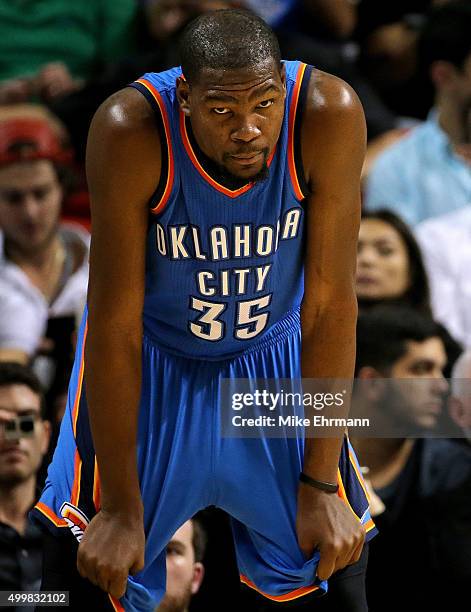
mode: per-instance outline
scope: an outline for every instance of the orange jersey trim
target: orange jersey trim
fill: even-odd
[[[288,164],[290,175],[296,198],[301,201],[305,196],[303,193],[297,176],[294,149],[294,130],[296,118],[296,114],[302,82],[307,65],[302,62],[299,67],[291,100],[289,115],[288,150]]]
[[[83,379],[84,371],[84,359],[85,345],[88,329],[88,321],[87,321],[84,332],[84,336],[81,349],[80,366],[79,371],[78,382],[75,396],[74,401],[72,413],[73,427],[73,432],[75,438],[76,436],[76,431],[78,416],[80,400],[82,388]]]
[[[112,596],[113,595],[108,594],[110,600],[113,607],[116,612],[124,612],[124,607],[120,604],[119,600]]]
[[[78,507],[78,502],[80,494],[80,483],[81,477],[82,461],[78,451],[78,449],[75,450],[74,467],[74,478],[71,496],[70,503],[73,505]]]
[[[311,593],[319,589],[320,587],[316,585],[311,586],[307,587],[302,587],[290,592],[283,595],[276,596],[267,594],[256,587],[254,583],[250,581],[247,577],[241,574],[240,576],[240,580],[242,583],[256,591],[262,595],[267,599],[279,602],[285,602],[300,598],[301,597]]]
[[[231,198],[235,198],[247,192],[254,186],[254,182],[250,182],[236,190],[230,190],[216,181],[208,174],[200,163],[194,151],[189,138],[186,126],[185,117],[184,113],[180,110],[180,130],[183,144],[188,155],[191,161],[201,176],[213,187],[218,191]],[[276,145],[267,160],[267,166],[269,167],[273,160],[276,150]]]
[[[84,332],[81,350],[80,367],[76,392],[72,414],[74,439],[76,438],[76,434],[81,395],[83,386],[84,368],[84,360],[85,346],[88,329],[88,321],[87,321]],[[74,459],[74,478],[70,502],[73,505],[78,506],[78,500],[80,493],[80,483],[82,462],[78,450],[76,448]]]
[[[338,481],[339,487],[338,494],[341,498],[347,505],[351,511],[354,517],[361,523],[361,518],[355,512],[349,502],[341,476],[340,469],[338,469]],[[363,526],[367,532],[371,530],[376,527],[372,519],[369,519]]]
[[[100,481],[96,456],[95,457],[94,472],[93,495],[93,500],[94,506],[97,512],[98,512],[101,506],[101,498]]]
[[[47,506],[43,502],[39,502],[33,507],[40,512],[58,528],[68,527],[67,523],[64,519],[59,517]]]
[[[354,511],[348,499],[346,492],[341,475],[340,470],[339,468],[338,471],[338,484],[339,486],[338,495],[347,505],[356,519],[360,522],[362,521]]]
[[[370,496],[365,485],[363,476],[362,475],[356,460],[352,452],[350,447],[349,449],[349,458],[351,463],[353,467],[358,480],[364,492],[366,497],[369,504],[371,503]]]
[[[174,163],[173,152],[171,144],[171,133],[168,115],[162,97],[158,91],[148,80],[140,78],[135,82],[142,84],[148,90],[155,100],[159,108],[163,121],[165,133],[168,158],[168,170],[164,192],[159,202],[151,209],[151,213],[158,214],[162,212],[169,199],[172,189],[174,178]]]

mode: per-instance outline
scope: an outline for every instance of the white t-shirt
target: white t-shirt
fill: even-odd
[[[416,227],[416,236],[421,247],[430,283],[432,308],[435,318],[446,326],[452,335],[466,347],[471,348],[471,208],[467,207],[423,222]]]
[[[43,294],[32,283],[20,267],[5,258],[2,232],[0,232],[0,348],[5,348],[21,350],[30,355],[34,354],[46,331],[48,319],[60,316],[73,316],[78,319],[85,304],[88,284],[88,257],[90,236],[83,227],[73,224],[63,224],[60,228],[60,233],[66,243],[79,241],[85,248],[86,255],[80,267],[67,278],[61,291],[51,305],[47,302]]]

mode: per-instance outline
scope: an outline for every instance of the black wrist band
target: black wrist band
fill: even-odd
[[[313,487],[328,493],[337,493],[339,488],[339,484],[333,484],[328,482],[320,481],[314,479],[302,472],[300,474],[300,481]]]

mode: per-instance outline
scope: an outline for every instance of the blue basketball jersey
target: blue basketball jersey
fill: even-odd
[[[307,191],[299,159],[299,122],[311,69],[306,63],[285,61],[287,92],[284,116],[279,140],[268,158],[269,170],[267,179],[232,189],[217,182],[204,168],[192,135],[189,121],[180,110],[176,95],[176,80],[181,74],[181,68],[176,68],[160,73],[148,73],[131,85],[143,92],[155,110],[164,137],[162,175],[159,187],[151,202],[151,220],[147,241],[146,286],[143,316],[144,333],[164,348],[181,355],[207,359],[229,358],[254,347],[266,339],[274,325],[290,312],[299,308],[303,294],[303,256],[304,200]]]

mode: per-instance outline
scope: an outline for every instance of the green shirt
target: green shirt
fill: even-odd
[[[106,63],[114,61],[134,50],[135,41],[134,22],[137,10],[137,0],[0,0],[0,80],[35,74],[44,65],[50,62],[61,61],[67,65],[73,76],[87,79],[99,72]]]

